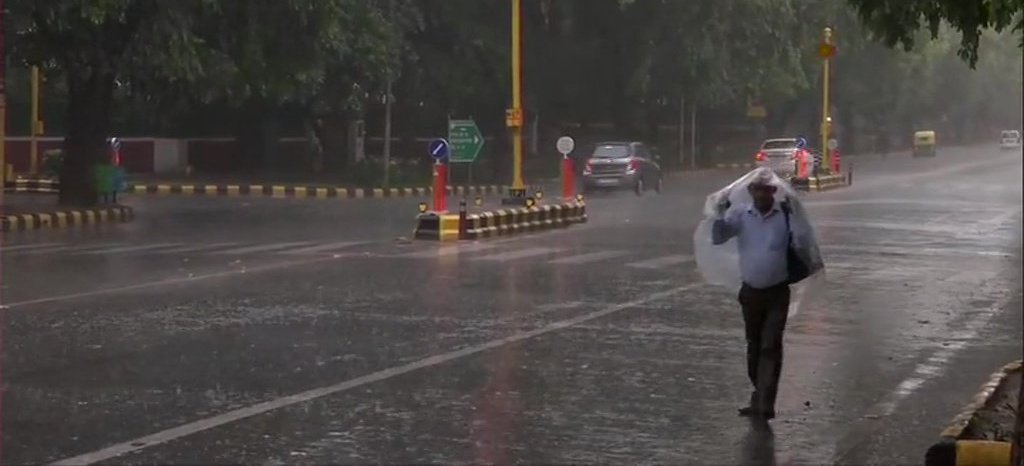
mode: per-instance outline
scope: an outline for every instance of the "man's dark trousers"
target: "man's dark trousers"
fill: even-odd
[[[790,288],[786,283],[763,289],[757,289],[743,283],[739,295],[739,299],[743,313],[747,346],[747,356],[748,376],[755,389],[751,396],[750,408],[759,413],[774,413],[774,408],[782,366],[783,352],[783,336],[788,316],[790,297]]]

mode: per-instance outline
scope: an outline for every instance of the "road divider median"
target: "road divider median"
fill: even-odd
[[[425,212],[418,215],[414,235],[415,239],[442,241],[472,240],[534,232],[566,227],[587,221],[586,207],[582,199],[578,201],[547,205],[533,205],[529,207],[510,209],[502,209],[470,213],[466,212],[465,201],[460,206],[460,212],[456,213]]]
[[[111,223],[120,223],[134,220],[134,212],[131,207],[119,205],[90,208],[11,214],[0,217],[0,231],[7,232],[21,231],[51,228],[61,228],[80,227]]]
[[[829,191],[842,188],[850,185],[852,180],[852,176],[850,172],[843,174],[829,174],[813,176],[809,176],[804,178],[794,178],[791,183],[795,189],[800,190],[814,192],[820,192]]]
[[[994,373],[972,400],[940,434],[940,440],[929,448],[925,455],[925,466],[967,466],[971,465],[1000,466],[1011,466],[1011,441],[1014,428],[1013,413],[1020,409],[1018,397],[1021,382],[1022,362],[1016,361],[1006,365]],[[999,419],[1008,415],[1010,419]]]
[[[233,197],[261,197],[315,199],[367,199],[425,197],[432,194],[433,189],[429,187],[377,188],[358,188],[321,185],[232,184],[139,184],[129,183],[125,190],[125,194],[174,195],[189,195]],[[475,195],[498,194],[503,192],[502,187],[494,185],[482,185],[480,186],[448,186],[448,193],[455,195]]]
[[[4,187],[6,192],[23,193],[31,193],[56,194],[59,189],[59,184],[55,179],[37,178],[18,178],[12,181],[5,182]]]

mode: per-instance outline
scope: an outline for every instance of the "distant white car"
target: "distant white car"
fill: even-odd
[[[796,138],[776,138],[764,141],[759,150],[755,155],[755,165],[759,167],[768,167],[779,176],[785,179],[792,178],[798,174],[797,162],[812,156],[808,150],[801,147]]]
[[[1021,135],[1019,131],[1015,130],[1007,130],[1002,132],[1000,138],[1000,147],[1005,150],[1016,149],[1021,149]]]

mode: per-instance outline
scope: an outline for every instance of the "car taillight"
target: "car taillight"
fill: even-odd
[[[758,152],[755,156],[755,160],[758,162],[762,162],[766,160],[766,156],[764,152]]]
[[[592,172],[592,165],[590,161],[588,161],[585,165],[583,171],[584,174],[591,174]]]
[[[631,159],[628,163],[627,172],[630,173],[634,173],[638,171],[640,167],[639,161],[635,160],[636,159]]]

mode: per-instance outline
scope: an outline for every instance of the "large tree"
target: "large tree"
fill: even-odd
[[[1020,36],[1020,44],[1024,46],[1024,1],[1018,0],[847,0],[857,11],[864,23],[890,46],[901,44],[908,50],[918,41],[916,31],[926,27],[933,39],[937,37],[943,25],[947,24],[960,34],[959,55],[973,67],[977,63],[979,47],[984,31],[991,28],[1000,33],[1009,27]]]
[[[137,96],[158,96],[165,103],[169,94],[186,103],[219,102],[237,107],[242,115],[264,116],[275,106],[288,103],[308,107],[326,96],[335,102],[366,93],[353,82],[383,70],[389,35],[375,3],[368,0],[191,0],[171,1],[149,0],[36,0],[13,2],[14,48],[23,63],[42,64],[67,82],[68,99],[65,162],[61,174],[61,203],[87,205],[98,202],[92,173],[95,166],[108,163],[106,139],[111,133],[112,109],[117,88]],[[327,82],[335,86],[325,95]]]

